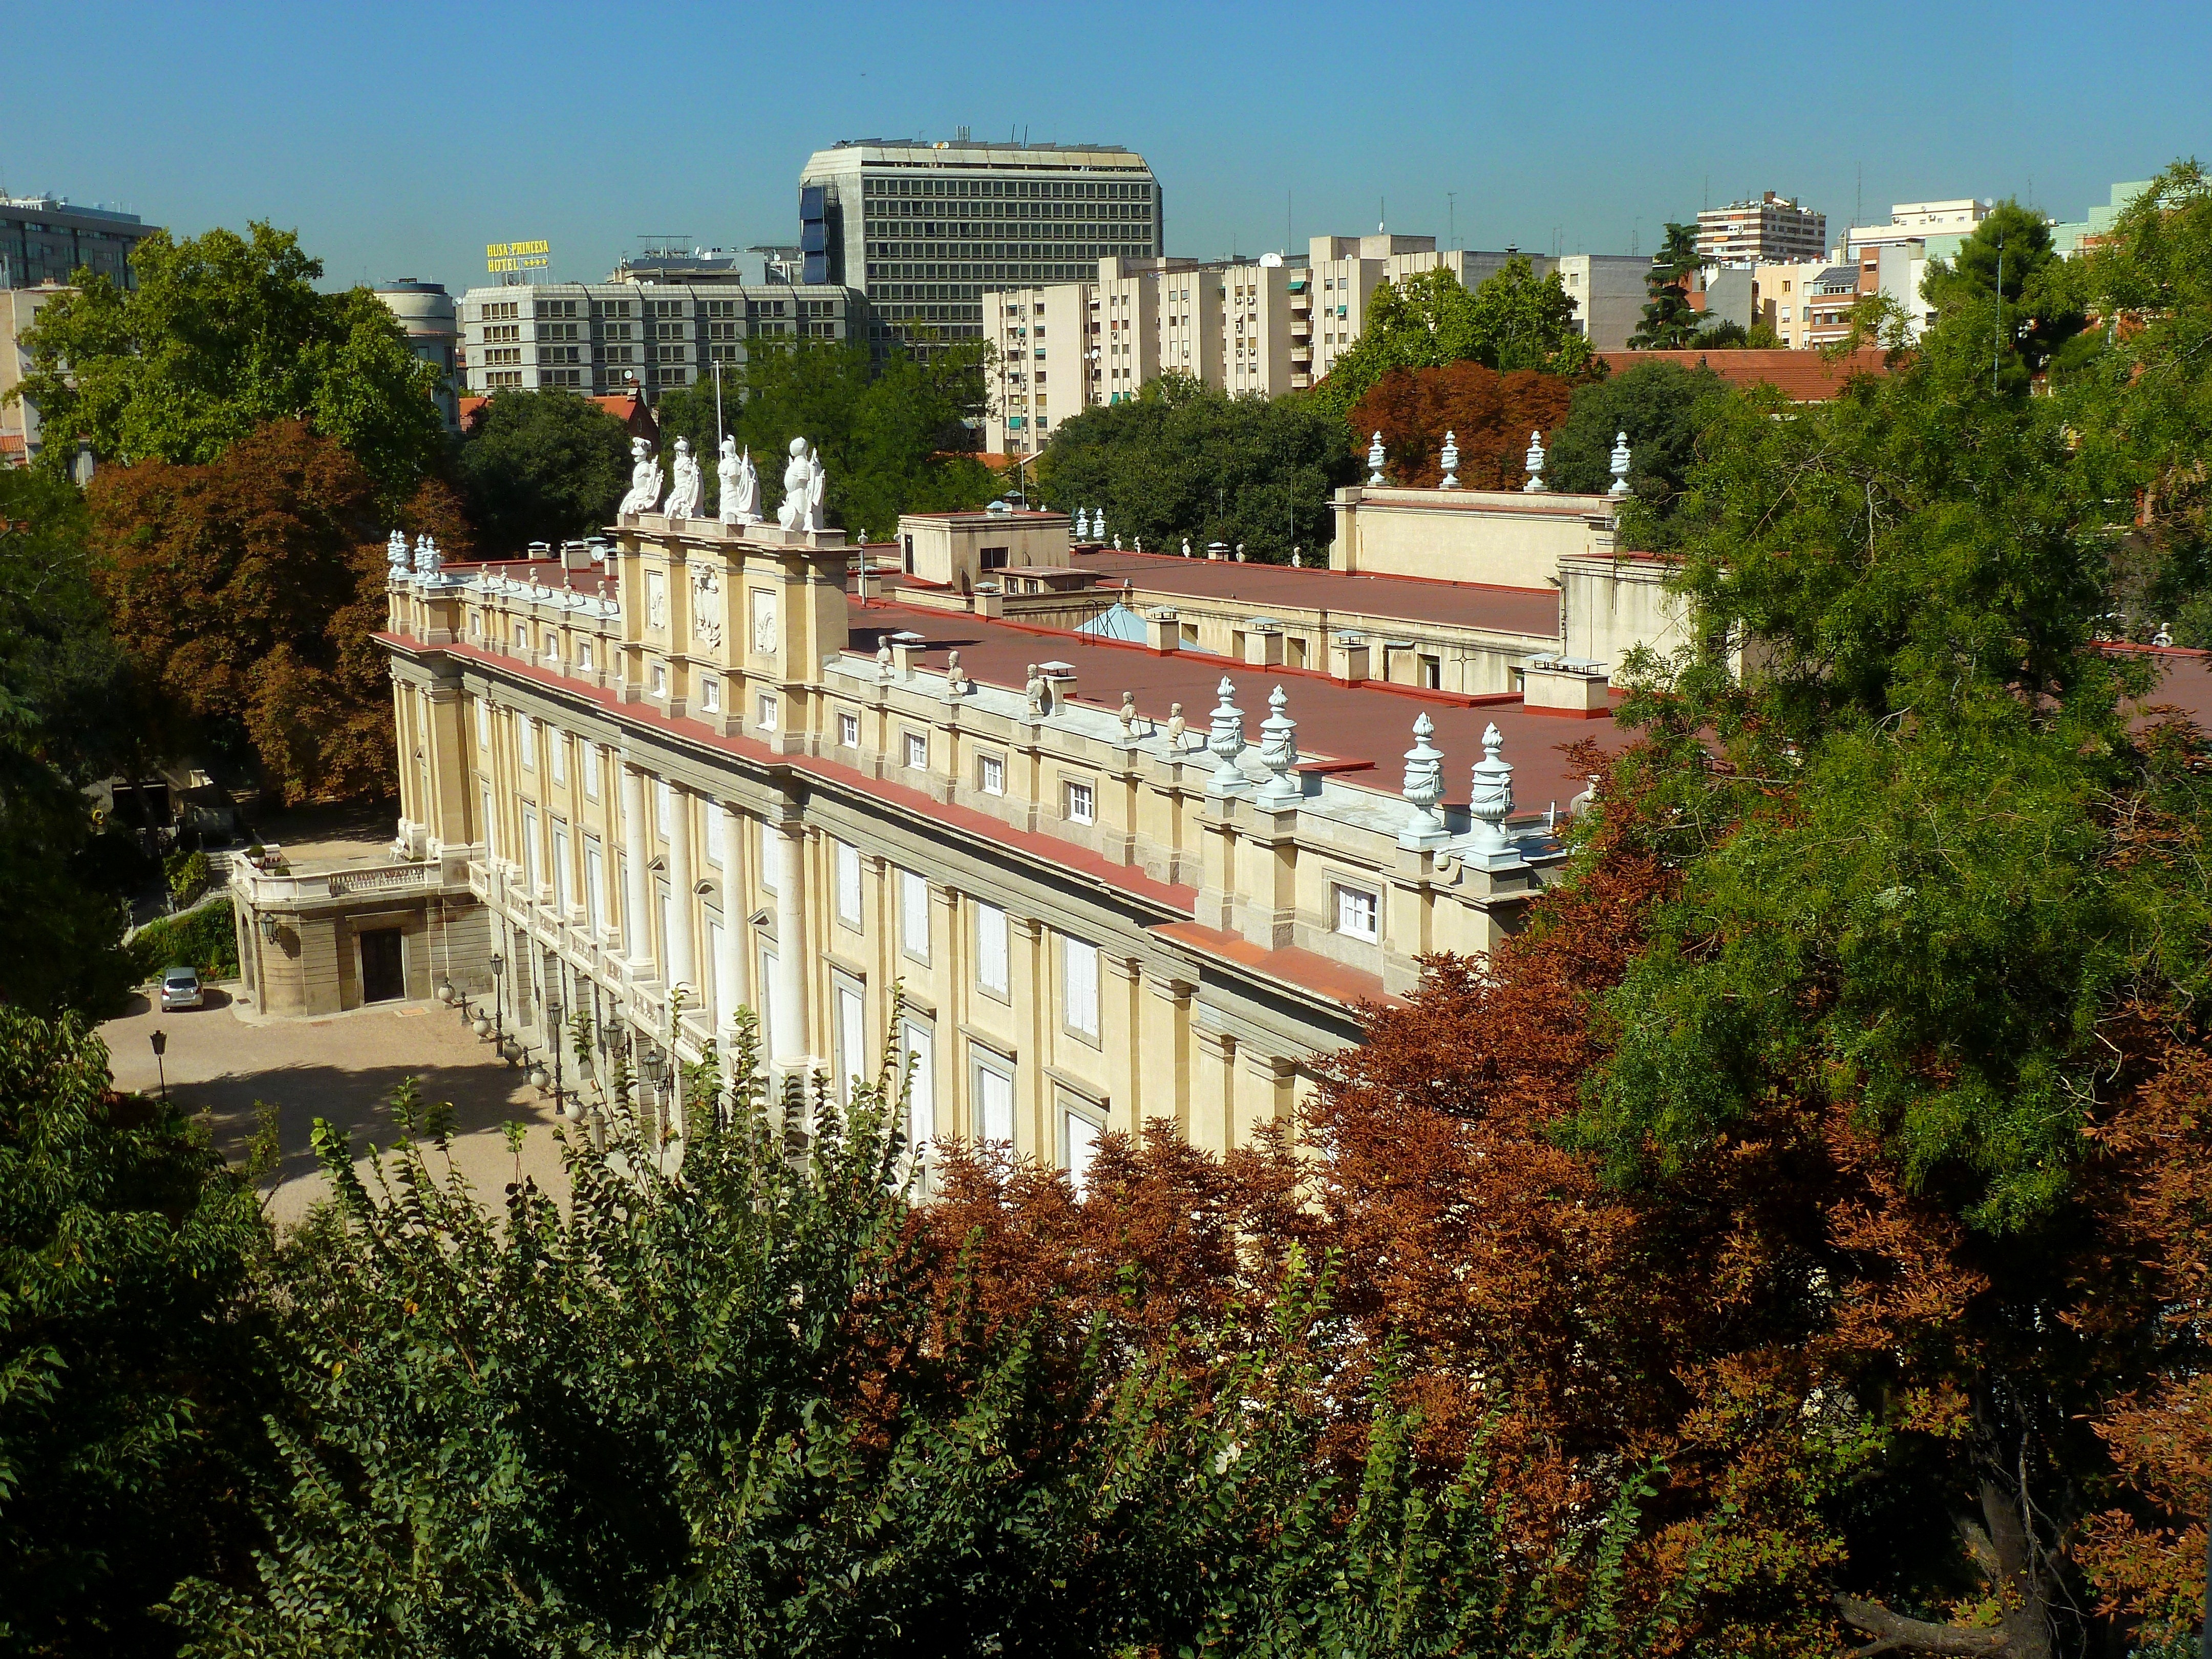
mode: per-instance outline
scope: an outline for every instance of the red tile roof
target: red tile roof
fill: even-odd
[[[1794,402],[1820,402],[1837,396],[1848,379],[1862,374],[1886,374],[1890,372],[1884,350],[1877,347],[1863,347],[1838,364],[1829,364],[1819,351],[1806,349],[1733,349],[1626,351],[1598,353],[1614,374],[1648,362],[1672,362],[1686,368],[1709,368],[1734,386],[1745,387],[1763,383],[1774,386]]]
[[[1382,979],[1297,946],[1273,950],[1237,935],[1192,921],[1158,924],[1147,930],[1164,939],[1182,945],[1200,955],[1231,961],[1264,975],[1322,995],[1349,1007],[1361,1003],[1395,1004],[1401,1000],[1385,992]]]
[[[1516,767],[1515,793],[1522,811],[1566,805],[1588,783],[1559,751],[1565,744],[1592,738],[1610,751],[1627,741],[1609,719],[1564,720],[1553,711],[1529,710],[1516,696],[1472,696],[1372,683],[1346,684],[1315,670],[1251,668],[1218,655],[1173,653],[976,617],[911,609],[873,600],[852,611],[852,649],[872,653],[882,638],[903,630],[923,636],[916,662],[941,672],[951,648],[961,650],[963,672],[983,684],[1018,691],[1026,684],[1028,664],[1063,659],[1078,670],[1076,702],[1112,712],[1125,689],[1134,693],[1139,714],[1164,726],[1176,701],[1194,732],[1206,728],[1223,677],[1232,681],[1249,742],[1256,746],[1272,687],[1283,684],[1302,751],[1352,764],[1328,768],[1339,781],[1395,796],[1401,791],[1413,721],[1425,711],[1436,726],[1432,742],[1445,756],[1446,802],[1466,805],[1484,726],[1494,721],[1504,739],[1504,756]]]

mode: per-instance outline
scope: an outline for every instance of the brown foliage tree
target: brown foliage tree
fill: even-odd
[[[101,471],[89,491],[94,576],[119,641],[177,717],[173,745],[200,738],[249,747],[285,800],[388,795],[395,781],[388,672],[369,635],[385,624],[386,569],[374,481],[344,449],[297,421],[265,425],[206,465],[149,460]],[[418,489],[402,529],[433,532],[449,557],[467,557],[466,529],[451,491],[434,480]]]
[[[1530,431],[1553,432],[1565,421],[1575,384],[1568,379],[1528,369],[1500,373],[1473,361],[1461,361],[1437,367],[1393,370],[1381,378],[1355,405],[1349,418],[1356,436],[1355,448],[1364,458],[1371,433],[1382,431],[1394,483],[1431,489],[1442,482],[1441,452],[1447,430],[1455,435],[1460,456],[1457,477],[1466,489],[1498,490],[1518,489],[1526,480],[1525,457]]]
[[[1647,833],[1664,809],[1637,793],[1651,768],[1616,767],[1572,879],[1540,899],[1528,927],[1481,963],[1438,957],[1402,1004],[1369,1010],[1364,1043],[1320,1063],[1300,1158],[1273,1144],[1219,1161],[1182,1146],[1165,1124],[1139,1147],[1109,1138],[1080,1200],[1058,1175],[956,1152],[945,1204],[921,1215],[965,1317],[1021,1322],[1049,1308],[1080,1333],[1109,1310],[1125,1340],[1155,1351],[1234,1342],[1291,1245],[1329,1265],[1330,1316],[1320,1331],[1335,1421],[1382,1375],[1415,1409],[1435,1468],[1455,1468],[1478,1439],[1513,1503],[1528,1564],[1559,1559],[1635,1469],[1663,1469],[1626,1571],[1638,1606],[1686,1602],[1680,1650],[1814,1656],[1843,1649],[2031,1656],[2126,1650],[2134,1632],[2185,1629],[2202,1604],[2207,1430],[2208,1235],[2212,1218],[2212,1054],[2177,1025],[2145,1016],[2116,1027],[2112,1095],[2074,1198],[2033,1235],[1974,1232],[1821,1078],[1775,1091],[1758,1115],[1662,1170],[1621,1181],[1574,1133],[1586,1086],[1612,1051],[1603,996],[1626,972],[1675,879]],[[1324,1443],[1340,1457],[1357,1450],[1349,1431]]]

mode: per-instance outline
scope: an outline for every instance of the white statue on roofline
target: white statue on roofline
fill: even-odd
[[[824,527],[823,501],[826,477],[818,454],[804,437],[792,439],[788,452],[790,459],[783,477],[785,499],[779,509],[778,522],[786,531],[819,532]]]
[[[761,522],[758,479],[747,447],[741,453],[733,436],[724,436],[718,471],[720,487],[719,518],[724,525],[744,525]]]
[[[659,467],[650,442],[641,436],[632,439],[631,450],[633,459],[632,484],[618,507],[618,516],[653,511],[659,500],[663,483]]]
[[[674,478],[666,505],[667,516],[672,519],[688,519],[698,517],[703,489],[703,477],[686,437],[676,439],[673,467]]]

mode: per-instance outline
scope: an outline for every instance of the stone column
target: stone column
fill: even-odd
[[[718,1024],[726,1030],[734,1029],[737,1012],[749,1001],[744,944],[747,909],[741,860],[744,846],[744,821],[732,806],[717,802],[710,809],[719,826],[723,847],[722,915],[723,921],[713,968]]]
[[[667,875],[671,896],[665,978],[671,988],[684,985],[695,1000],[700,988],[696,974],[693,924],[694,881],[690,847],[691,805],[689,793],[679,785],[670,783],[671,815]]]
[[[809,948],[805,898],[805,825],[793,817],[771,825],[770,845],[776,891],[776,979],[770,1003],[775,1028],[770,1042],[771,1060],[777,1069],[804,1068],[807,1056],[806,983],[805,962]]]
[[[625,866],[621,929],[625,957],[635,970],[649,963],[653,957],[648,885],[651,840],[642,774],[626,761],[621,763],[621,799]]]

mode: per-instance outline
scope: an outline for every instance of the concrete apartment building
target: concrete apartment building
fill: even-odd
[[[1813,258],[1761,263],[1753,269],[1753,308],[1758,317],[1772,327],[1784,347],[1810,349],[1831,344],[1849,332],[1849,313],[1860,295],[1877,292],[1888,295],[1905,313],[1913,338],[1933,324],[1936,313],[1921,292],[1929,261],[1950,258],[1993,210],[1994,202],[1980,198],[1893,204],[1888,224],[1850,228],[1844,246]]]
[[[1358,1038],[1357,1002],[1404,994],[1425,951],[1488,951],[1564,861],[1555,823],[1590,787],[1561,745],[1585,734],[1613,747],[1607,661],[1641,639],[1674,642],[1662,562],[1618,547],[1607,497],[1353,488],[1337,495],[1340,568],[1289,569],[1071,547],[1061,514],[913,514],[900,525],[907,560],[847,545],[842,533],[625,514],[607,553],[391,574],[387,624],[402,798],[394,855],[381,866],[233,872],[246,998],[264,1016],[313,1017],[376,1000],[443,1001],[530,1066],[561,1043],[574,1118],[596,1115],[617,1057],[695,1066],[755,1018],[772,1077],[829,1075],[841,1096],[888,1045],[909,1069],[910,1139],[990,1139],[1082,1179],[1098,1134],[1168,1119],[1193,1143],[1220,1152],[1291,1120],[1319,1058]],[[585,1065],[561,1028],[570,1015],[584,1024]],[[680,1139],[682,1111],[649,1102]]]
[[[878,355],[898,343],[987,337],[984,295],[987,286],[1077,281],[1091,277],[1103,258],[1157,258],[1164,253],[1164,204],[1158,181],[1141,156],[1118,146],[995,143],[971,140],[962,137],[947,142],[847,141],[813,154],[801,173],[800,197],[802,274],[808,283],[845,284],[868,301],[868,340]]]
[[[30,366],[21,339],[40,309],[62,294],[74,291],[70,285],[77,270],[88,269],[127,289],[136,286],[129,257],[153,228],[131,214],[107,208],[79,206],[56,197],[0,198],[0,465],[27,465],[40,446],[42,435],[36,407],[7,398]]]
[[[462,296],[459,321],[469,395],[556,386],[599,395],[685,386],[709,377],[717,361],[732,374],[746,362],[749,342],[861,338],[867,314],[864,298],[851,289],[831,283],[792,285],[710,280],[672,284],[647,280],[588,284],[512,284],[471,289]]]
[[[1383,285],[1442,267],[1471,289],[1502,270],[1516,251],[1437,250],[1433,236],[1378,234],[1313,237],[1304,257],[1267,253],[1248,262],[1168,258],[1104,259],[1081,280],[986,288],[984,333],[999,351],[984,447],[1012,456],[1035,453],[1048,441],[1054,424],[1087,407],[1121,401],[1162,373],[1177,371],[1232,394],[1280,395],[1316,384],[1359,337],[1371,297]],[[1598,349],[1621,349],[1640,314],[1648,260],[1607,256],[1526,256],[1539,276],[1557,270]]]
[[[1709,267],[1748,268],[1763,264],[1801,263],[1820,258],[1826,251],[1826,216],[1799,206],[1793,198],[1782,198],[1769,190],[1757,201],[1741,201],[1699,212],[1697,220],[1697,249],[1702,263]]]
[[[2051,222],[2052,246],[2063,257],[2071,258],[2096,245],[2109,235],[2118,217],[2134,200],[2150,189],[2155,181],[2148,179],[2115,184],[2110,187],[2107,203],[2092,206],[2081,222]]]

